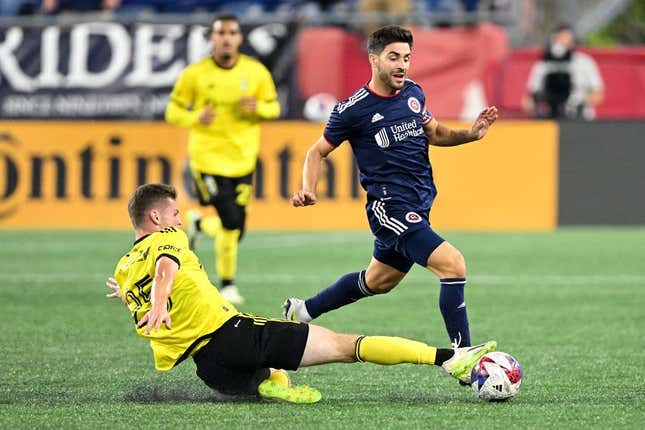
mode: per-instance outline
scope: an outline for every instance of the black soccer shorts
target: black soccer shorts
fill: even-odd
[[[223,227],[229,230],[244,229],[246,217],[246,207],[249,203],[252,196],[252,173],[241,177],[231,178],[193,171],[193,177],[200,204],[204,206],[211,205],[215,207],[222,222]]]
[[[232,318],[213,334],[210,341],[199,351],[193,357],[197,367],[197,375],[210,387],[221,393],[231,395],[242,395],[257,394],[257,386],[270,375],[270,368],[295,370],[299,367],[306,345],[309,329],[309,325],[285,320],[268,319],[245,314],[241,314]]]

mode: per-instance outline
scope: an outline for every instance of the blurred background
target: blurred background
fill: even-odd
[[[432,222],[439,228],[462,230],[552,230],[561,225],[640,225],[645,223],[645,177],[640,160],[645,159],[645,147],[641,141],[645,126],[645,2],[625,0],[461,0],[353,1],[101,0],[0,0],[0,228],[128,228],[124,202],[137,184],[155,181],[171,182],[180,188],[186,208],[196,204],[186,168],[186,131],[163,122],[169,92],[182,68],[210,52],[206,29],[215,13],[238,14],[246,36],[243,51],[264,62],[277,84],[282,111],[280,120],[263,123],[262,149],[255,179],[255,198],[249,218],[250,229],[366,229],[363,213],[364,199],[350,151],[343,147],[327,164],[321,187],[321,206],[304,214],[289,208],[288,197],[298,188],[305,151],[323,131],[325,119],[334,104],[368,81],[370,73],[364,46],[367,33],[386,23],[399,23],[413,28],[415,38],[410,76],[424,87],[430,111],[442,122],[466,128],[483,106],[497,105],[501,118],[483,143],[450,150],[430,149],[440,191]],[[563,64],[573,57],[558,58],[552,31],[564,25],[572,31],[575,45],[568,49],[589,56],[596,74],[583,85],[561,72],[549,75],[539,87],[533,71],[537,64]],[[574,93],[582,88],[586,92],[574,103]]]
[[[105,299],[105,281],[133,240],[126,204],[135,186],[148,182],[170,182],[178,188],[182,212],[198,206],[187,165],[188,130],[164,122],[169,93],[182,68],[210,53],[206,29],[216,13],[237,13],[246,37],[242,50],[265,63],[277,85],[281,118],[261,123],[261,147],[236,281],[247,302],[240,311],[278,318],[285,297],[309,297],[346,273],[362,268],[369,262],[374,243],[364,213],[365,198],[350,148],[344,143],[325,162],[315,207],[291,208],[289,198],[300,186],[302,165],[307,150],[320,136],[331,108],[370,78],[364,36],[380,25],[397,22],[413,29],[414,41],[410,77],[423,86],[429,109],[441,123],[466,129],[482,107],[496,104],[501,114],[483,141],[452,148],[429,148],[438,192],[431,215],[432,227],[462,251],[468,262],[468,309],[474,340],[495,339],[519,360],[526,373],[522,394],[510,403],[484,407],[473,394],[424,367],[320,366],[297,371],[293,382],[314,385],[325,393],[320,406],[298,410],[298,418],[314,428],[357,428],[371,422],[383,428],[453,428],[626,428],[643,421],[645,238],[645,0],[264,0],[0,0],[0,299],[3,325],[0,428],[145,428],[162,420],[170,428],[213,428],[214,421],[245,429],[258,421],[264,429],[285,428],[285,409],[280,405],[227,403],[213,404],[213,393],[196,379],[190,363],[164,374],[153,371],[149,349],[132,334],[131,317],[117,301]],[[416,267],[396,290],[321,316],[320,323],[340,332],[389,334],[446,345],[436,285],[427,271]],[[213,240],[201,240],[196,250],[208,274],[217,283]]]

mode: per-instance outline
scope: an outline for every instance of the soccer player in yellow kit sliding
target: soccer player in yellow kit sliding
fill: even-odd
[[[260,121],[278,118],[280,111],[275,85],[269,72],[259,61],[240,53],[239,49],[243,39],[238,19],[231,14],[214,18],[210,30],[210,38],[214,48],[211,54],[183,70],[172,91],[165,116],[169,123],[191,128],[188,146],[190,165],[200,204],[215,207],[218,216],[201,216],[196,210],[188,213],[186,230],[192,249],[197,235],[202,232],[214,238],[216,260],[215,265],[220,281],[220,293],[233,304],[240,304],[244,301],[235,284],[237,268],[238,243],[244,232],[246,217],[246,209],[252,195],[252,177],[257,161],[260,143]]]
[[[135,234],[135,241],[132,247],[119,261],[107,285],[112,291],[107,298],[121,298],[130,311],[137,334],[149,340],[156,368],[161,371],[169,370],[191,356],[197,367],[197,375],[210,387],[224,394],[244,396],[251,395],[297,403],[313,403],[322,399],[318,390],[305,386],[291,386],[286,372],[275,369],[295,370],[300,367],[339,362],[351,363],[357,361],[388,365],[407,363],[440,366],[458,380],[469,379],[472,367],[485,353],[495,350],[497,342],[491,341],[477,346],[451,349],[434,347],[424,343],[397,337],[340,334],[319,326],[285,320],[258,317],[241,313],[212,286],[196,255],[189,249],[187,236],[182,230],[175,189],[166,184],[148,184],[138,187],[129,201],[128,210]]]

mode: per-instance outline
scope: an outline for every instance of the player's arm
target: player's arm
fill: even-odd
[[[198,124],[207,125],[211,123],[215,116],[215,112],[210,104],[198,111],[193,109],[196,97],[194,87],[194,77],[185,69],[177,80],[169,97],[169,102],[166,108],[165,115],[165,120],[172,124],[187,127],[192,127]]]
[[[434,117],[423,126],[425,132],[429,139],[430,144],[436,146],[455,146],[482,139],[486,134],[489,128],[498,117],[497,107],[488,107],[482,110],[474,122],[470,130],[454,130],[440,123]]]
[[[302,189],[295,192],[291,200],[294,207],[313,205],[316,203],[316,188],[322,165],[322,160],[328,156],[336,147],[328,142],[323,135],[317,141],[307,152],[303,168],[302,179]]]
[[[277,91],[273,80],[269,71],[263,65],[258,70],[259,86],[255,97],[249,96],[240,98],[240,107],[244,112],[255,113],[260,119],[275,119],[279,117],[280,113],[280,105],[277,96]]]
[[[279,117],[280,113],[280,105],[277,99],[265,100],[257,99],[256,104],[255,113],[262,119],[275,119]]]
[[[147,312],[138,324],[138,328],[147,325],[145,333],[149,334],[152,330],[157,331],[163,322],[168,330],[171,328],[171,320],[167,308],[167,301],[172,289],[176,274],[179,268],[179,264],[175,259],[165,255],[161,255],[157,260],[155,268],[155,274],[151,289],[151,310]]]

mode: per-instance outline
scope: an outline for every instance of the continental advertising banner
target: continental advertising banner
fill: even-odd
[[[205,25],[187,25],[179,23],[130,23],[99,21],[95,22],[79,22],[69,25],[0,26],[0,118],[39,119],[161,119],[172,87],[182,68],[210,53],[210,48]],[[246,37],[242,51],[259,59],[270,69],[282,98],[287,97],[291,67],[284,67],[284,56],[289,54],[288,42],[294,35],[293,24],[243,25]]]
[[[181,130],[158,123],[127,123],[25,122],[0,122],[0,197],[0,222],[3,227],[38,228],[120,228],[128,226],[126,206],[128,196],[138,183],[157,182],[180,183],[183,151],[180,141]]]
[[[138,184],[149,182],[171,183],[179,189],[181,206],[184,210],[197,205],[186,165],[187,131],[159,122],[50,122],[18,121],[0,123],[0,228],[66,228],[118,229],[130,227],[126,209],[128,197]],[[557,209],[557,124],[549,122],[497,122],[484,141],[455,148],[430,148],[439,193],[430,220],[437,229],[468,230],[543,230],[555,228]],[[268,230],[364,230],[368,228],[364,213],[364,194],[358,182],[356,167],[348,143],[334,151],[325,163],[318,190],[319,201],[314,207],[294,208],[289,205],[289,196],[300,187],[302,165],[308,148],[322,133],[323,125],[303,122],[269,122],[262,125],[262,145],[254,182],[254,198],[249,208],[249,228]],[[455,127],[467,124],[448,124]]]

